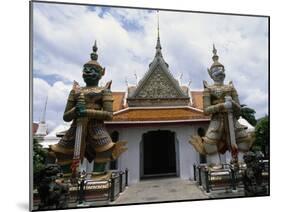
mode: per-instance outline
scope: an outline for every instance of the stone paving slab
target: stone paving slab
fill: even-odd
[[[181,200],[204,199],[210,198],[201,190],[198,187],[194,181],[184,180],[177,178],[167,178],[163,179],[155,179],[143,180],[136,184],[129,186],[115,201],[109,204],[120,204],[141,203],[154,202],[171,201]]]

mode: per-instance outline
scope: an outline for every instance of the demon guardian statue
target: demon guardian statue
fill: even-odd
[[[198,136],[192,136],[190,143],[191,143],[198,152],[204,155],[207,155],[207,164],[214,168],[221,168],[220,154],[225,154],[226,150],[230,152],[232,157],[231,163],[236,163],[243,160],[243,152],[247,152],[253,143],[253,136],[246,131],[246,127],[240,124],[238,121],[240,114],[240,105],[237,92],[232,82],[231,81],[228,85],[224,84],[225,74],[225,68],[218,60],[217,51],[213,45],[213,63],[208,71],[209,75],[214,82],[211,86],[205,81],[203,82],[204,86],[203,97],[203,107],[205,115],[209,115],[211,120],[205,136],[202,138]]]
[[[117,158],[126,150],[125,146],[126,142],[121,142],[113,143],[110,136],[105,127],[104,122],[112,119],[113,113],[113,100],[112,93],[110,89],[111,82],[107,83],[105,87],[98,86],[99,81],[105,73],[105,69],[97,62],[98,56],[96,52],[98,48],[95,42],[91,56],[91,60],[84,65],[82,74],[86,87],[80,87],[78,83],[74,81],[73,88],[69,94],[63,118],[67,122],[72,121],[71,127],[57,144],[51,146],[51,151],[55,154],[57,161],[65,170],[70,171],[75,175],[80,172],[79,167],[82,161],[86,160],[90,163],[94,162],[94,172],[104,172],[106,163]]]

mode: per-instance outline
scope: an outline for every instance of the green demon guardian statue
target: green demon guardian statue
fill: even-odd
[[[51,154],[55,155],[57,163],[61,165],[65,170],[72,171],[73,174],[80,172],[79,167],[84,159],[85,158],[90,163],[94,162],[94,172],[104,172],[106,163],[119,157],[126,150],[125,146],[126,142],[120,142],[113,143],[109,134],[105,128],[104,121],[108,121],[112,119],[113,113],[113,100],[112,93],[110,90],[111,82],[108,82],[105,87],[99,87],[98,84],[105,71],[97,61],[98,58],[96,40],[91,55],[91,60],[84,65],[83,70],[83,78],[86,85],[85,87],[80,87],[78,83],[74,81],[73,87],[69,95],[63,117],[64,121],[68,122],[72,121],[71,127],[57,144],[50,146]]]
[[[204,86],[203,97],[203,106],[204,114],[210,116],[211,120],[207,131],[204,137],[192,136],[190,142],[199,153],[207,156],[207,164],[214,168],[221,168],[220,154],[225,154],[226,150],[230,152],[232,157],[230,163],[237,164],[243,160],[243,153],[248,151],[252,145],[254,140],[254,136],[246,131],[247,127],[243,126],[238,121],[240,114],[240,105],[237,92],[232,82],[231,81],[228,85],[224,84],[225,74],[225,69],[223,65],[217,61],[219,58],[214,45],[213,48],[213,63],[208,71],[210,76],[215,83],[209,86],[206,81],[203,81]]]

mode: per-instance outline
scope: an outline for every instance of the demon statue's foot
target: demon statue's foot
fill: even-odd
[[[220,161],[219,154],[217,153],[213,154],[207,156],[207,161],[209,165],[210,163],[210,167],[213,169],[221,169],[222,167],[222,165]]]
[[[245,154],[244,152],[240,152],[239,150],[238,155],[238,163],[244,163],[244,159],[243,158]]]
[[[105,151],[101,152],[97,152],[94,160],[95,162],[94,167],[96,167],[96,164],[106,164],[108,162],[116,160],[121,154],[127,150],[128,149],[124,146],[128,143],[123,141],[117,141],[113,146],[113,147]]]
[[[189,142],[195,149],[198,152],[203,155],[207,154],[206,153],[206,151],[204,147],[202,138],[200,136],[194,135],[196,136],[191,136],[191,140]]]
[[[112,155],[112,159],[115,160],[124,152],[128,149],[128,148],[124,146],[128,143],[125,141],[118,141],[117,143],[116,141],[114,148],[113,146]]]

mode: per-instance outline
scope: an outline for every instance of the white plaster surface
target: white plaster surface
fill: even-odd
[[[200,126],[206,128],[207,124],[192,123],[194,124],[169,125],[163,126],[143,126],[133,127],[131,126],[126,128],[122,127],[110,127],[109,130],[111,132],[115,131],[115,130],[119,132],[119,140],[128,142],[127,146],[128,150],[122,154],[118,160],[118,169],[121,170],[129,169],[129,185],[139,183],[141,174],[140,160],[141,154],[140,144],[142,140],[142,135],[150,131],[165,130],[169,130],[175,132],[176,142],[178,145],[178,151],[176,157],[178,160],[178,175],[180,179],[184,179],[188,180],[193,178],[193,164],[199,162],[199,154],[195,150],[192,145],[188,142],[191,136],[197,134],[197,130]]]

